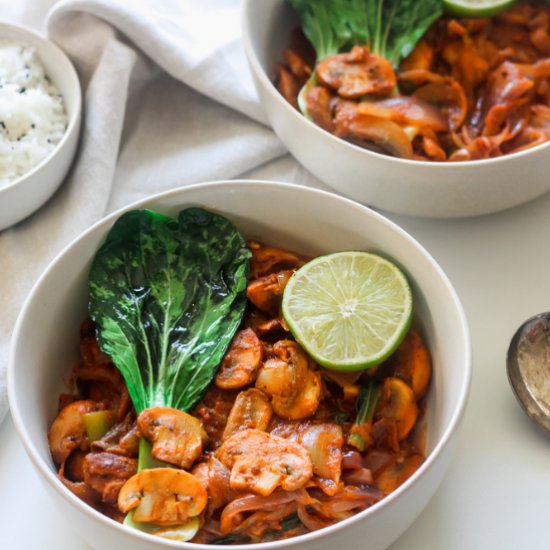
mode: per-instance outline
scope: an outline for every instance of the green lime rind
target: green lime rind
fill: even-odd
[[[517,2],[517,0],[444,0],[444,10],[451,14],[464,17],[479,18],[492,16],[502,12]]]
[[[410,286],[404,274],[395,264],[380,256],[366,252],[351,251],[336,253],[316,258],[299,269],[288,281],[283,295],[282,308],[283,317],[295,338],[317,363],[329,369],[344,371],[362,370],[379,364],[389,357],[399,345],[410,328],[413,304]]]

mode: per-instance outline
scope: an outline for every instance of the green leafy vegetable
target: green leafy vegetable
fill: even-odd
[[[372,381],[368,385],[361,387],[358,397],[357,404],[357,414],[354,425],[359,425],[371,422],[373,418],[380,395],[380,389],[379,385]],[[361,451],[365,450],[365,442],[359,433],[355,432],[352,432],[349,437],[349,442]]]
[[[297,514],[296,513],[288,515],[281,520],[281,531],[288,531],[296,528],[301,525],[301,521]]]
[[[131,399],[138,413],[147,408],[160,406],[188,410],[197,402],[212,379],[240,323],[245,308],[250,254],[241,235],[227,219],[200,208],[191,208],[181,211],[176,219],[149,211],[130,211],[119,218],[94,258],[89,276],[90,316],[96,324],[99,344],[102,350],[109,355],[125,379]],[[126,516],[125,523],[144,531],[179,540],[190,540],[200,527],[196,519],[165,531],[151,524],[133,522],[133,512]],[[139,448],[138,471],[164,465],[151,457],[151,444],[142,437]]]
[[[181,211],[176,219],[146,210],[130,211],[119,218],[94,258],[89,276],[90,314],[97,327],[100,348],[110,356],[122,374],[137,412],[149,407],[162,406],[188,410],[198,401],[212,378],[241,320],[244,311],[250,254],[241,235],[227,219],[200,208],[191,208]]]
[[[297,528],[303,524],[300,519],[296,513],[292,513],[281,520],[280,524],[281,528],[276,530],[269,530],[264,533],[262,537],[262,541],[265,542],[280,540],[282,535],[286,532],[290,531]]]
[[[303,32],[314,47],[318,61],[342,51],[349,50],[352,46],[369,44],[372,53],[382,56],[389,61],[397,68],[401,60],[410,54],[416,44],[434,21],[443,14],[443,0],[288,0],[300,17]]]
[[[314,47],[318,61],[335,54],[359,41],[359,36],[354,34],[354,24],[347,15],[343,18],[343,15],[348,13],[354,8],[352,0],[288,0],[300,17],[303,32]],[[356,13],[356,17],[360,14]]]
[[[145,469],[161,468],[172,467],[171,465],[160,461],[154,458],[151,453],[152,447],[151,442],[142,436],[139,440],[138,463],[137,467],[137,471],[140,472]]]
[[[251,539],[246,535],[239,533],[233,533],[220,538],[214,540],[209,544],[216,545],[243,544],[251,543]]]
[[[342,425],[350,420],[350,414],[344,411],[336,411],[331,414],[331,420],[337,424]]]
[[[109,410],[102,410],[93,412],[82,414],[82,420],[89,442],[93,442],[101,439],[110,429],[115,423],[115,416],[113,411]]]
[[[317,62],[343,51],[348,51],[355,45],[369,45],[371,53],[376,54],[386,59],[397,69],[402,59],[409,55],[429,27],[443,12],[443,0],[288,0],[297,12],[301,21],[302,30],[315,49]],[[313,120],[307,105],[307,95],[310,89],[317,85],[317,73],[315,69],[300,91],[297,100],[299,108],[306,118]]]
[[[368,4],[368,13],[366,21],[368,26],[367,41],[370,45],[372,52],[384,57],[397,68],[401,60],[408,56],[412,51],[417,43],[434,21],[443,14],[443,2],[438,0],[366,0],[361,3]]]
[[[367,386],[361,387],[358,397],[357,406],[358,411],[355,423],[357,424],[361,424],[372,421],[373,416],[378,402],[379,394],[379,387],[376,383],[372,382]]]

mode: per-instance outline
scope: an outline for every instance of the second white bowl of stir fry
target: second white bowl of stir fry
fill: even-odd
[[[471,216],[499,211],[528,201],[550,190],[550,180],[545,176],[550,166],[548,87],[549,80],[548,33],[547,25],[550,9],[543,3],[521,2],[492,17],[463,19],[444,12],[441,0],[424,0],[416,2],[319,2],[304,0],[248,0],[243,3],[243,36],[245,49],[258,94],[270,124],[294,157],[318,178],[343,194],[376,208],[402,214],[439,218]]]
[[[403,533],[434,494],[450,462],[466,402],[471,372],[470,341],[463,309],[448,279],[427,252],[405,232],[373,211],[336,195],[293,185],[253,181],[234,181],[195,185],[159,195],[111,215],[82,235],[54,260],[31,292],[15,328],[9,371],[10,404],[14,420],[27,451],[57,507],[88,543],[99,548],[209,548],[217,544],[243,548],[332,547],[383,549]],[[361,311],[365,289],[370,289],[370,311]],[[337,324],[322,323],[337,312]]]

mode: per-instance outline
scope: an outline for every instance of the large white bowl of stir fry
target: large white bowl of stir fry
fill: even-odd
[[[288,184],[253,181],[231,181],[189,186],[139,202],[102,220],[67,247],[51,264],[32,290],[15,327],[9,370],[9,395],[12,415],[27,452],[67,526],[74,527],[93,548],[211,548],[213,544],[263,548],[294,547],[384,549],[408,528],[435,492],[450,462],[467,398],[471,373],[470,343],[466,319],[456,293],[438,265],[414,239],[385,218],[363,206],[333,194]],[[366,289],[375,278],[382,282],[375,295],[392,279],[389,313],[399,309],[392,297],[402,288],[408,316],[391,348],[364,364],[320,366],[326,362],[300,333],[289,330],[294,323],[287,291],[326,292],[332,285],[299,284],[304,273],[312,277],[324,262],[350,258],[353,262],[337,276],[328,293],[345,294],[367,263],[377,266],[359,284]],[[338,340],[346,340],[354,358],[372,335],[342,332]],[[374,333],[385,331],[374,303]],[[348,304],[344,315],[349,322],[355,306]]]
[[[256,88],[270,124],[295,158],[316,176],[339,192],[374,207],[402,214],[441,218],[469,216],[499,211],[528,201],[550,190],[550,180],[545,176],[550,166],[549,138],[550,40],[548,25],[550,7],[545,3],[517,2],[493,16],[465,18],[444,11],[444,0],[426,0],[406,2],[363,0],[316,2],[312,0],[246,0],[243,7],[243,40]],[[476,3],[467,3],[475,12]]]

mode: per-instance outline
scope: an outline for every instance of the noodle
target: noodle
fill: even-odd
[[[367,47],[355,46],[350,53],[331,56],[321,61],[315,68],[320,75],[319,82],[306,93],[307,112],[319,126],[339,137],[366,148],[403,158],[434,161],[466,161],[493,158],[519,152],[550,140],[550,119],[548,108],[550,101],[550,9],[530,1],[513,6],[503,13],[487,19],[452,19],[444,17],[435,22],[396,73],[400,96],[389,76],[385,82],[388,86],[351,96],[339,87],[340,83],[325,77],[325,67],[331,67],[330,74],[343,74],[347,71],[358,71],[359,49],[366,63],[369,58]],[[311,58],[302,52],[303,48],[296,47],[284,53],[285,61],[279,66],[276,83],[283,96],[297,108],[296,98],[313,67]]]
[[[236,544],[283,539],[320,529],[366,509],[407,479],[424,461],[418,447],[423,426],[423,401],[431,373],[429,355],[419,334],[412,330],[390,361],[363,373],[346,374],[321,370],[290,335],[280,312],[282,291],[290,274],[308,260],[301,255],[253,242],[248,244],[253,254],[246,315],[216,377],[192,412],[204,430],[204,443],[189,471],[208,493],[208,502],[200,517],[200,528],[191,542]],[[74,371],[77,393],[60,398],[61,409],[48,435],[52,456],[56,458],[60,480],[82,500],[119,522],[125,518],[116,505],[120,488],[136,470],[140,432],[124,381],[107,356],[99,350],[92,323],[85,321],[81,328],[81,364]],[[354,423],[362,386],[373,382],[381,387],[380,400],[372,420],[360,425]],[[84,432],[80,415],[83,410],[110,414],[115,421],[98,440],[90,442]],[[423,381],[405,418],[397,418],[394,403],[385,398],[383,388],[393,379],[393,397],[413,396],[414,381]],[[411,371],[412,357],[424,357],[423,375]],[[365,448],[358,449],[351,435],[361,435]]]

